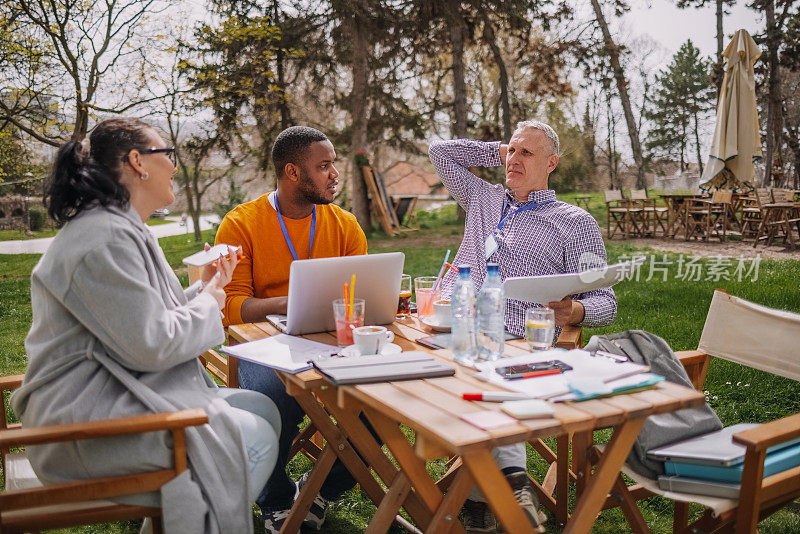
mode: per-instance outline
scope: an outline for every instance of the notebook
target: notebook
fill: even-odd
[[[667,461],[664,465],[666,474],[724,482],[741,483],[744,466],[744,461],[728,466],[710,465],[704,465],[696,463],[687,463]],[[764,478],[768,477],[795,467],[800,466],[800,445],[796,444],[793,446],[768,453],[764,462]]]
[[[220,347],[220,352],[237,358],[254,362],[265,366],[292,373],[297,373],[311,368],[311,360],[327,357],[338,352],[338,347],[284,334],[279,334],[267,338],[240,344]]]
[[[712,481],[686,477],[676,476],[662,476],[658,476],[658,485],[661,490],[685,493],[687,493],[732,499],[738,499],[740,491],[740,484]]]
[[[380,355],[314,360],[313,365],[316,369],[335,385],[341,385],[395,381],[444,376],[451,376],[455,374],[454,368],[421,351],[410,351],[395,355]]]

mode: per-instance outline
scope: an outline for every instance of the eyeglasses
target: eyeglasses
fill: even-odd
[[[176,152],[175,147],[169,147],[167,148],[159,148],[141,149],[137,151],[141,154],[150,154],[165,153],[173,165],[177,165]],[[128,155],[126,155],[121,159],[124,161],[128,161]]]
[[[174,166],[177,163],[176,158],[176,149],[173,147],[169,147],[167,148],[154,148],[142,150],[141,149],[140,153],[145,154],[150,154],[165,153],[168,157]]]

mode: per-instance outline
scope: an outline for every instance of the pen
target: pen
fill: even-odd
[[[516,373],[505,375],[502,377],[509,380],[530,378],[560,374],[562,371],[559,369],[549,369],[547,370],[535,371],[531,372],[521,373]]]
[[[524,400],[534,398],[530,395],[522,393],[504,392],[482,392],[478,393],[463,393],[462,396],[463,400],[478,401],[499,402],[517,400]]]

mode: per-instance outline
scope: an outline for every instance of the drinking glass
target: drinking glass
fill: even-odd
[[[555,325],[554,314],[552,308],[541,307],[535,307],[527,309],[526,313],[525,332],[527,341],[532,351],[548,350],[552,345],[554,340]]]
[[[353,345],[353,330],[364,325],[365,299],[354,298],[352,309],[348,312],[348,304],[344,298],[333,300],[333,306],[338,346],[343,347]]]
[[[410,275],[402,274],[401,277],[399,295],[398,307],[396,316],[399,318],[404,318],[410,316],[411,310],[411,300],[412,292],[411,279]]]
[[[414,280],[417,308],[417,314],[420,319],[431,317],[434,315],[433,302],[440,299],[440,289],[438,288],[434,291],[434,287],[438,277],[427,276],[429,277],[418,277]]]

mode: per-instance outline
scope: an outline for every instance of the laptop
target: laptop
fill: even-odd
[[[732,441],[733,434],[758,426],[757,424],[743,423],[724,428],[720,430],[699,436],[673,444],[648,451],[647,456],[654,460],[686,464],[694,464],[724,467],[731,466],[742,462],[745,452],[745,447]],[[800,440],[792,440],[767,449],[770,452],[796,445]]]
[[[292,261],[290,268],[287,315],[268,315],[267,319],[286,334],[295,335],[333,331],[335,327],[332,303],[335,299],[342,298],[344,282],[349,283],[353,274],[356,274],[355,297],[365,299],[365,325],[384,325],[394,322],[397,310],[401,275],[403,271],[405,255],[401,252],[300,260]]]

